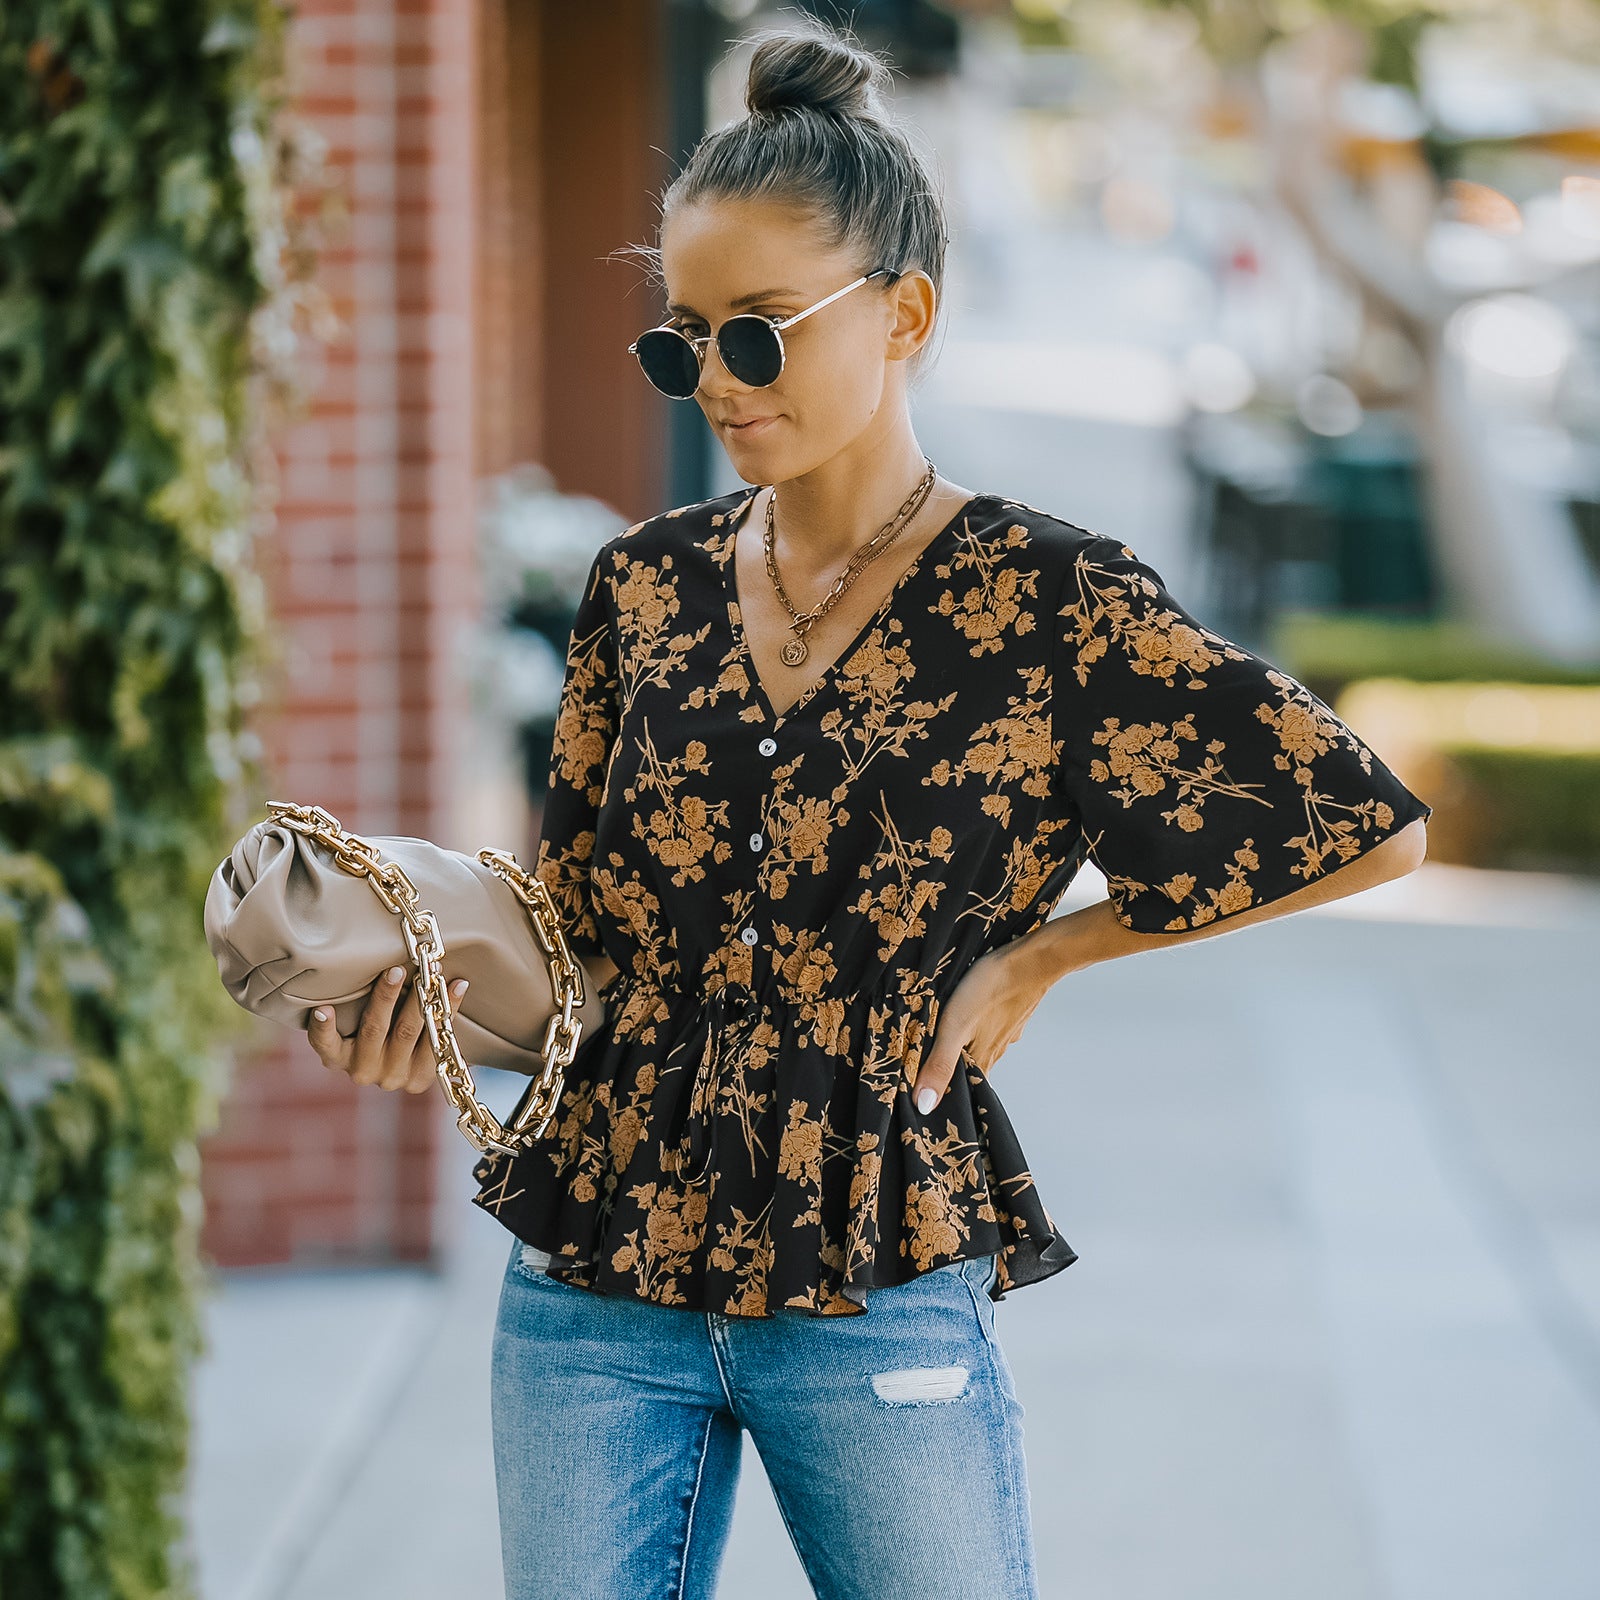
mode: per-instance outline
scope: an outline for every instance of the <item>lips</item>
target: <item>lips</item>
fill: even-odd
[[[723,425],[726,430],[737,435],[746,435],[756,433],[777,420],[774,416],[766,416],[749,419],[743,422],[733,421],[726,421]]]

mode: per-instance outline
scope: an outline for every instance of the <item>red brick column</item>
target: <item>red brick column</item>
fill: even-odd
[[[322,255],[321,280],[344,326],[337,343],[317,356],[310,413],[277,440],[277,525],[262,554],[284,658],[273,703],[262,720],[274,797],[322,804],[359,832],[419,834],[460,849],[477,847],[457,834],[457,778],[467,702],[454,657],[458,632],[476,616],[474,311],[477,77],[476,5],[469,0],[300,0],[291,33],[291,71],[299,109],[329,141],[328,164],[344,193],[349,219]],[[456,1138],[441,1098],[359,1089],[323,1068],[300,1036],[273,1029],[265,1053],[240,1063],[221,1126],[204,1148],[205,1250],[219,1264],[426,1257],[432,1252],[436,1162],[442,1138]]]

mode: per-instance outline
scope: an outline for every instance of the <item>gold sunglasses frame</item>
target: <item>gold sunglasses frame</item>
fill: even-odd
[[[703,375],[706,348],[714,339],[718,339],[730,323],[746,318],[768,324],[777,338],[779,353],[779,368],[773,379],[762,385],[744,384],[752,388],[768,387],[781,376],[787,362],[787,351],[782,332],[874,278],[884,275],[900,276],[891,269],[881,267],[864,274],[801,311],[784,318],[777,318],[746,311],[729,318],[717,329],[704,335],[691,336],[669,323],[658,325],[640,334],[628,347],[628,352],[641,360],[637,344],[649,333],[663,332],[673,334],[690,346],[694,353],[699,372]],[[699,388],[687,395],[671,395],[657,387],[645,372],[647,382],[668,398],[684,400],[692,399]],[[733,374],[729,372],[740,383],[746,382]]]

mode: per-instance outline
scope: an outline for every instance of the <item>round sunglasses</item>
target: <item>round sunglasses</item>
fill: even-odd
[[[752,313],[739,314],[725,321],[714,335],[689,336],[670,324],[653,328],[640,335],[627,349],[636,356],[647,380],[662,393],[674,399],[692,399],[699,386],[706,348],[714,336],[722,362],[734,379],[754,389],[771,385],[782,372],[787,358],[781,332],[875,277],[900,275],[891,269],[879,268],[867,273],[805,309],[784,319]]]

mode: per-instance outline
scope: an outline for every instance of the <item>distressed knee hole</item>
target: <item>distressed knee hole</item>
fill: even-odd
[[[942,1367],[920,1367],[895,1370],[873,1374],[871,1380],[873,1388],[879,1399],[890,1404],[913,1404],[953,1400],[965,1393],[969,1377],[969,1369],[961,1364]]]

